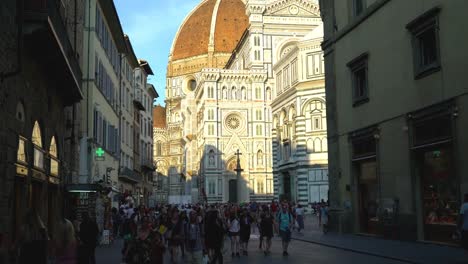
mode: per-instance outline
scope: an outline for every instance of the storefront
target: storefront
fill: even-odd
[[[378,138],[377,130],[373,128],[363,130],[351,133],[350,138],[352,146],[352,162],[355,186],[356,191],[357,190],[355,199],[357,204],[357,215],[359,226],[358,228],[359,232],[369,234],[378,234],[378,229],[379,219],[378,215],[379,201],[379,191],[380,193],[377,160],[377,145],[376,138]]]
[[[456,174],[455,166],[453,156],[453,125],[454,120],[451,113],[452,105],[443,105],[428,109],[420,113],[412,114],[411,123],[412,149],[414,165],[414,172],[419,189],[419,194],[416,198],[420,207],[421,222],[420,234],[422,233],[421,239],[429,241],[448,243],[454,243],[452,236],[456,229],[458,213],[460,206],[460,187],[459,180]]]

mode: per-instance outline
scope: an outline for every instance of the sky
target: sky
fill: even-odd
[[[164,105],[165,96],[166,70],[169,52],[175,35],[180,25],[189,13],[202,0],[114,0],[115,5],[125,34],[129,36],[131,43],[138,59],[147,59],[155,75],[150,77],[148,82],[154,85],[159,95],[159,97],[155,103]]]

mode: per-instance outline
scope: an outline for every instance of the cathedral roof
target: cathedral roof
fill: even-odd
[[[186,18],[175,37],[171,51],[170,60],[175,61],[208,54],[210,50],[214,53],[231,53],[234,49],[239,41],[243,33],[248,27],[249,20],[246,14],[246,8],[242,0],[203,0]]]
[[[153,108],[153,127],[156,128],[166,128],[166,108],[159,105],[158,105]]]

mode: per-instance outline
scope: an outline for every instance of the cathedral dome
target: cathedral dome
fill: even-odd
[[[169,58],[169,63],[168,76],[174,76],[198,71],[205,67],[223,68],[249,24],[249,20],[246,14],[246,7],[242,0],[203,0],[185,19],[178,31],[173,42]],[[196,56],[196,61],[188,64],[179,62],[189,60],[193,61]],[[171,65],[175,66],[176,72],[172,74]]]

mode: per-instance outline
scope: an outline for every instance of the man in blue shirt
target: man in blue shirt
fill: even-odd
[[[293,217],[289,211],[288,209],[288,205],[287,204],[283,204],[282,206],[282,210],[278,213],[277,217],[277,221],[279,230],[279,233],[282,239],[283,252],[283,256],[288,256],[288,251],[287,253],[289,243],[291,238],[291,230],[290,230],[293,223]]]

